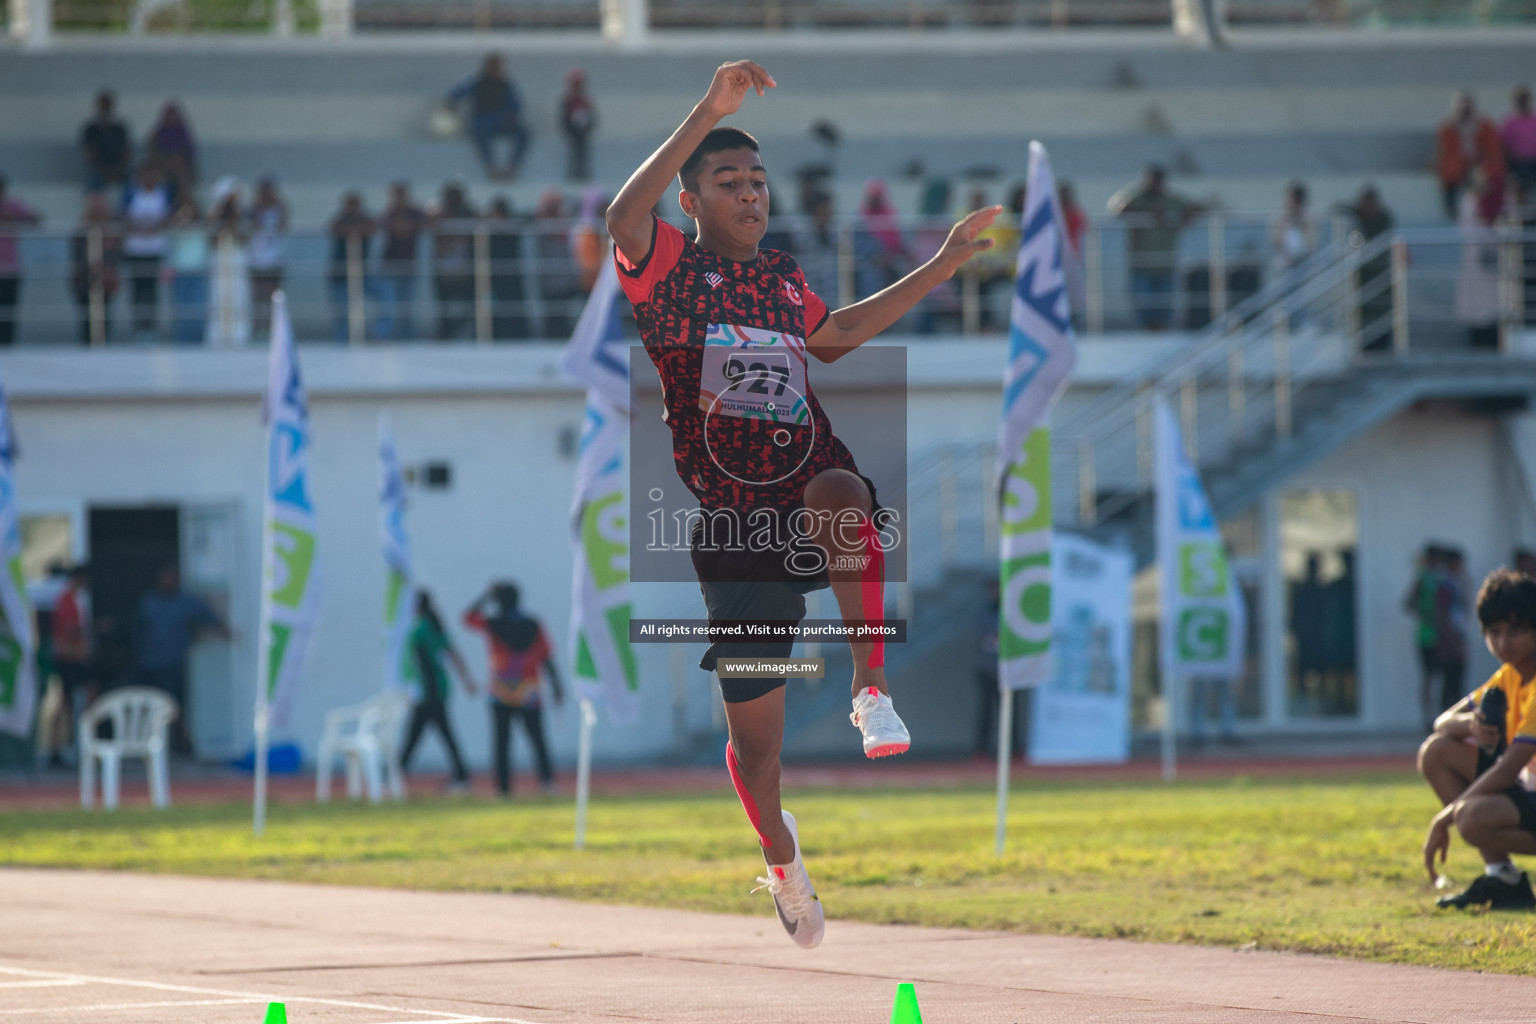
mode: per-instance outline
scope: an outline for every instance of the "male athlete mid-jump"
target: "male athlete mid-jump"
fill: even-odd
[[[957,224],[936,256],[887,289],[835,312],[809,289],[793,257],[757,247],[768,227],[769,197],[758,141],[742,130],[716,125],[739,109],[749,91],[762,96],[776,81],[756,63],[740,60],[719,67],[706,94],[673,134],[625,183],[606,214],[623,288],[633,305],[642,340],[663,384],[664,418],[672,433],[676,469],[705,512],[692,531],[691,552],[712,627],[749,622],[797,622],[805,616],[804,593],[830,585],[845,624],[869,623],[883,616],[883,564],[875,487],[859,470],[810,389],[807,354],[830,363],[889,327],[973,255],[992,246],[991,239],[977,239],[1001,208],[980,209]],[[733,784],[762,845],[776,909],[792,940],[808,949],[820,943],[824,916],[799,854],[796,820],[780,806],[780,759],[784,721],[784,679],[721,676],[729,733],[727,760]],[[852,722],[861,730],[865,755],[876,757],[905,752],[911,737],[892,706],[884,671],[883,644],[875,639],[850,639],[854,663]],[[787,657],[793,648],[790,639],[712,643],[701,666],[714,671],[720,656]],[[678,203],[698,228],[692,240],[652,214],[675,176],[680,184]]]

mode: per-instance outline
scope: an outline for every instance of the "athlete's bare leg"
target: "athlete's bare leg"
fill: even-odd
[[[1455,800],[1469,787],[1476,776],[1477,747],[1447,735],[1435,733],[1425,740],[1419,749],[1418,760],[1419,771],[1444,806]]]
[[[733,782],[750,821],[759,834],[768,864],[787,864],[795,858],[795,844],[781,814],[780,791],[785,689],[781,686],[751,701],[724,704],[730,736],[728,754]]]
[[[858,621],[883,617],[883,608],[865,609],[863,571],[857,566],[869,553],[857,533],[858,519],[868,520],[872,510],[872,499],[868,488],[858,475],[844,469],[829,469],[817,474],[806,486],[803,497],[804,506],[816,515],[811,538],[828,557],[828,577],[844,621]],[[871,641],[850,639],[854,668],[851,692],[854,697],[871,685],[888,696],[889,690],[883,666],[868,664],[875,646]]]

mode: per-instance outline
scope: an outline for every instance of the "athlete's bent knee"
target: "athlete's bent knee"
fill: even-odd
[[[869,510],[871,500],[868,487],[858,475],[844,469],[832,468],[818,473],[806,486],[803,496],[803,502],[808,508],[829,509],[844,509],[853,508]]]

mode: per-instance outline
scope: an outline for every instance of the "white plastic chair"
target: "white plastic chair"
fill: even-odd
[[[102,804],[106,810],[118,808],[122,759],[139,756],[145,760],[153,806],[161,809],[170,805],[167,753],[169,724],[180,714],[175,700],[161,690],[144,687],[126,687],[109,691],[84,710],[77,724],[77,749],[79,753],[81,804],[87,810],[94,806],[95,762],[101,763]],[[98,739],[97,728],[102,721],[112,722],[112,739]]]
[[[344,757],[348,796],[354,799],[366,793],[369,802],[381,803],[386,787],[391,799],[403,800],[406,794],[401,759],[402,735],[412,707],[408,695],[400,690],[380,694],[356,705],[337,708],[327,713],[324,729],[317,752],[317,802],[329,802],[331,787],[331,775],[337,755]]]

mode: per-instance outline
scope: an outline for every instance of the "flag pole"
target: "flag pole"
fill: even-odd
[[[587,811],[590,791],[590,774],[592,750],[592,733],[597,718],[593,700],[584,696],[580,701],[580,725],[578,749],[575,838],[575,849],[581,850],[585,848]]]
[[[1006,836],[1006,819],[1011,760],[1012,721],[1015,692],[1010,688],[1002,688],[999,697],[999,720],[997,772],[997,795],[995,841],[995,852],[998,857],[1003,855]]]

